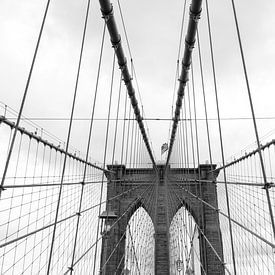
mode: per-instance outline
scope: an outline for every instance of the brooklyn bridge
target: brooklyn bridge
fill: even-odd
[[[215,0],[147,1],[100,0],[20,1],[13,0],[0,3],[1,47],[0,158],[0,270],[0,274],[107,274],[155,275],[182,274],[249,274],[275,275],[275,186],[274,91],[274,72],[275,50],[271,50],[275,35],[272,23],[274,4],[254,1]]]

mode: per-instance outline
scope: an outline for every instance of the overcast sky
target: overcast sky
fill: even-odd
[[[120,0],[139,83],[146,118],[171,118],[171,111],[183,2],[182,0],[170,1]],[[29,117],[68,118],[72,99],[86,6],[87,0],[54,0],[51,4],[23,115]],[[0,52],[0,100],[18,111],[23,92],[46,2],[34,0],[1,0],[0,5],[0,33],[1,37]],[[274,45],[275,39],[275,1],[243,0],[236,3],[256,114],[259,117],[275,117],[274,102],[275,49]],[[218,90],[220,101],[221,117],[250,117],[247,93],[244,80],[230,0],[209,0],[217,75]],[[103,23],[98,1],[92,1],[76,108],[75,117],[90,117],[93,98]],[[226,158],[236,153],[254,141],[252,122],[246,120],[222,121]],[[216,118],[216,108],[214,103],[213,82],[211,74],[209,44],[207,36],[206,13],[203,6],[202,18],[199,24],[201,39],[209,114],[210,118]],[[96,117],[107,117],[106,99],[109,92],[112,52],[108,34],[107,36],[104,53]],[[168,121],[147,121],[156,158],[160,159],[160,146],[167,141],[169,125]],[[72,144],[80,150],[85,151],[88,121],[74,123]],[[63,121],[38,121],[37,123],[65,141],[68,123]],[[196,81],[196,93],[198,104],[198,117],[203,118],[202,95],[198,70],[197,47],[194,52],[194,65]],[[214,162],[220,162],[218,142],[217,121],[210,122],[211,139],[214,145]],[[260,137],[275,129],[274,120],[259,120]],[[129,57],[116,1],[114,0],[115,14],[120,31],[125,52],[129,61]],[[207,151],[204,152],[205,139],[204,122],[199,122],[201,133],[202,161],[208,160]],[[95,131],[93,139],[94,148],[103,140],[104,131]],[[94,151],[93,159],[101,160],[103,153]],[[104,130],[104,122],[97,122],[94,129]],[[116,66],[116,80],[119,79],[119,71]],[[115,116],[114,109],[111,117]],[[115,86],[119,86],[117,80]]]

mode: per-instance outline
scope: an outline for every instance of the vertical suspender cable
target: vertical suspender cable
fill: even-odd
[[[113,12],[113,7],[109,0],[99,0],[103,17],[104,18],[110,35],[112,46],[114,47],[119,66],[123,76],[123,80],[127,88],[128,94],[129,95],[134,112],[137,121],[145,144],[154,168],[156,167],[154,157],[150,145],[148,137],[146,132],[141,114],[135,94],[135,91],[133,87],[132,80],[127,64],[126,58],[121,44],[121,38],[118,32],[117,26],[115,20]]]
[[[220,118],[219,102],[218,97],[217,83],[216,78],[216,74],[214,58],[213,46],[211,30],[210,19],[208,3],[208,0],[206,0],[207,21],[209,38],[211,60],[214,85],[215,96],[217,112],[218,120],[219,133],[221,152],[222,160],[222,164],[224,167],[225,163],[224,150],[222,135],[222,132]],[[231,218],[231,214],[229,201],[229,197],[227,185],[227,180],[226,173],[225,169],[223,169],[223,173],[225,186],[226,197],[226,201],[228,213],[228,217],[229,229],[231,245],[234,274],[236,274],[236,265],[235,256],[234,245],[233,234]]]
[[[66,143],[65,152],[62,171],[61,178],[60,186],[58,195],[58,199],[56,208],[55,219],[52,236],[52,238],[48,263],[47,270],[47,274],[51,273],[50,272],[51,263],[54,245],[56,230],[59,211],[61,199],[62,191],[63,184],[66,167],[67,158],[70,140],[71,134],[72,125],[74,113],[76,98],[77,93],[78,89],[79,79],[82,62],[82,59],[86,34],[88,20],[88,16],[90,4],[90,0],[88,0],[86,11],[84,27],[83,30],[81,43],[79,56],[77,72],[76,76],[75,83],[73,98],[71,110],[70,115],[70,119]]]
[[[122,75],[120,75],[119,86],[119,90],[117,106],[116,120],[115,125],[115,129],[112,153],[112,158],[111,165],[115,164],[114,163],[114,160],[116,145],[117,134],[118,120],[119,111],[120,103],[122,80]],[[114,55],[112,69],[112,85],[110,86],[113,86],[114,71],[115,59],[115,53]],[[109,212],[107,210],[107,217],[105,220],[105,226],[107,222],[108,223],[109,218],[108,216]],[[104,267],[105,266],[111,257],[114,250],[113,251],[109,256],[107,261],[104,263]],[[108,209],[109,202],[107,197],[106,206],[107,208],[105,209]],[[108,238],[104,241],[106,241],[106,247],[108,247],[108,239],[110,238]],[[117,184],[115,181],[115,189],[117,185]],[[120,241],[117,245],[121,245]],[[100,210],[99,213],[101,212]],[[102,266],[101,269],[103,268]],[[100,202],[101,204],[101,201]]]
[[[119,90],[117,106],[117,110],[115,124],[115,129],[113,145],[112,161],[111,163],[113,166],[114,162],[115,152],[117,136],[118,122],[118,118],[120,107],[121,90],[122,79],[122,75],[121,74],[119,85]]]
[[[132,111],[130,104],[129,107],[128,121],[127,132],[127,139],[126,143],[125,158],[125,165],[127,166],[128,157],[129,141],[130,125],[131,127],[130,121],[131,123],[131,109]]]
[[[125,92],[124,110],[123,124],[122,137],[121,152],[121,158],[120,163],[122,166],[123,161],[124,151],[124,144],[125,134],[126,122],[127,106],[127,93]]]
[[[176,71],[174,83],[173,94],[171,110],[171,114],[173,117],[173,107],[177,83],[177,81],[179,77],[179,62],[181,51],[182,44],[183,30],[185,16],[186,8],[186,0],[184,2],[182,16],[180,32],[179,44],[178,51],[177,60]],[[168,140],[170,136],[171,127],[171,123],[172,121],[169,122],[169,125]]]
[[[109,99],[108,116],[106,130],[105,142],[104,151],[103,163],[103,167],[105,167],[106,161],[107,149],[108,145],[109,131],[110,118],[112,99],[113,87],[114,73],[115,57],[115,53],[114,51],[113,60],[112,70],[111,87]],[[93,270],[93,274],[95,274],[96,262],[97,253],[98,245],[98,240],[100,223],[100,219],[98,217],[97,230],[96,237],[96,241],[94,257]],[[100,196],[100,201],[98,215],[99,217],[101,213],[102,201],[103,193],[104,173],[102,173],[101,187]]]
[[[270,187],[270,184],[268,183],[265,169],[264,162],[261,150],[261,146],[258,131],[257,124],[255,116],[254,108],[252,98],[249,81],[248,76],[245,59],[244,54],[241,37],[239,27],[236,10],[234,0],[231,0],[234,17],[237,33],[239,45],[241,56],[244,74],[246,83],[249,100],[250,107],[252,116],[255,135],[256,136],[257,146],[260,161],[261,169],[264,181],[264,188],[266,191],[267,200],[268,204],[271,222],[273,231],[274,238],[275,240],[275,225],[273,213],[270,196],[268,188]]]
[[[193,129],[192,120],[192,114],[191,105],[190,92],[190,88],[188,84],[188,89],[187,94],[189,110],[189,122],[190,126],[191,142],[192,155],[193,165],[194,170],[195,168],[195,156],[194,139]]]
[[[190,11],[188,27],[187,34],[185,40],[185,46],[181,72],[179,80],[178,95],[176,103],[176,107],[175,109],[171,134],[168,152],[166,163],[166,168],[169,163],[177,130],[178,124],[180,117],[180,113],[182,105],[182,100],[184,95],[184,91],[186,84],[188,80],[189,71],[191,63],[192,52],[194,47],[197,28],[198,22],[200,18],[202,2],[202,0],[193,0],[190,7]]]
[[[202,197],[202,182],[200,181],[201,177],[200,162],[199,143],[198,136],[197,114],[197,109],[195,91],[195,87],[194,72],[193,63],[191,66],[192,92],[193,96],[194,114],[195,130],[196,146],[197,150],[198,170],[198,179],[199,183],[198,192],[200,197]],[[205,231],[205,221],[203,213],[203,208],[204,206],[202,202],[200,200],[200,203],[201,229],[204,235]],[[205,252],[206,250],[206,244],[204,239],[202,245],[203,245]],[[206,256],[204,252],[203,258],[204,256],[203,262],[206,262]],[[201,237],[202,239],[204,238],[202,237]]]
[[[40,43],[46,19],[47,16],[50,3],[50,0],[48,0],[46,6],[42,22],[39,33],[37,42],[30,69],[25,87],[25,88],[19,111],[14,129],[14,131],[11,143],[7,157],[5,164],[3,175],[1,180],[0,191],[0,197],[3,190],[3,186],[4,184],[12,153],[18,129],[25,103],[25,102],[29,88],[33,70],[35,63]]]
[[[89,130],[88,140],[86,150],[85,162],[84,167],[81,190],[77,219],[75,235],[73,249],[71,265],[69,268],[70,272],[71,275],[73,271],[74,260],[77,242],[78,232],[79,230],[80,216],[82,205],[83,196],[86,177],[87,169],[87,165],[90,152],[90,148],[92,133],[94,118],[95,109],[97,96],[99,79],[101,65],[103,50],[104,40],[105,36],[106,24],[104,24],[104,25],[101,44],[99,61],[97,73],[96,85],[95,90],[93,104],[92,113],[90,121]],[[89,15],[90,4],[90,0],[88,2],[85,21],[85,30],[83,34],[85,40],[86,29]]]
[[[200,39],[199,32],[197,29],[198,52],[200,69],[201,82],[203,95],[204,109],[206,126],[207,134],[208,145],[209,157],[210,162],[212,165],[212,154],[210,138],[209,125],[208,120],[208,116],[206,100],[205,89],[204,78],[203,71],[203,67],[201,53]]]

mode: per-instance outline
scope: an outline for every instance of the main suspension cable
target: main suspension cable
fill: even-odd
[[[128,69],[126,57],[125,57],[121,42],[121,36],[119,35],[113,12],[113,7],[109,0],[99,0],[101,8],[102,15],[105,21],[110,35],[112,46],[114,47],[118,62],[119,67],[121,70],[123,76],[123,80],[127,88],[128,94],[130,98],[134,113],[144,140],[146,147],[154,168],[156,167],[154,158],[147,134],[145,128],[139,107],[138,106],[138,102],[135,95],[135,91],[132,82],[132,78],[130,74]]]
[[[166,168],[169,163],[177,130],[181,110],[185,87],[188,80],[189,71],[191,63],[192,57],[192,53],[194,46],[195,42],[195,38],[197,27],[201,12],[202,0],[193,0],[190,7],[190,11],[188,27],[187,34],[185,40],[185,47],[184,54],[182,62],[182,68],[179,80],[178,95],[174,114],[173,123],[170,140],[169,145],[168,153],[166,163]]]

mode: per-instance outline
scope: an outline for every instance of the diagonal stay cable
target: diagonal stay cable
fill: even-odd
[[[106,126],[105,139],[104,151],[103,158],[103,167],[105,167],[107,155],[108,141],[109,137],[110,123],[110,119],[109,121],[110,116],[112,103],[113,89],[114,76],[115,58],[115,51],[113,55],[112,68],[111,81],[109,97],[108,110],[108,118]],[[96,242],[94,257],[93,274],[95,274],[96,263],[96,259],[97,255],[98,244]],[[102,182],[100,190],[100,202],[101,202],[103,197],[103,193],[104,185],[103,186],[104,181],[104,177],[105,177],[104,173],[102,173]],[[100,219],[98,218],[97,224],[96,238],[98,238],[99,232],[100,223]],[[99,217],[101,213],[101,209],[102,205],[100,204],[98,211],[98,216]],[[73,266],[73,261],[72,264]]]
[[[136,199],[132,201],[126,210],[121,215],[111,226],[109,229],[110,230],[114,228],[116,224],[118,224],[125,216],[127,214],[132,211],[132,210],[140,199],[141,198],[136,198]],[[97,238],[97,239],[82,255],[73,263],[72,267],[73,267],[79,263],[95,246],[106,234],[106,232],[104,232],[101,236]],[[145,189],[140,195],[140,197],[149,191],[152,186],[152,185],[145,188]],[[69,272],[69,270],[64,273],[64,274],[68,274]]]
[[[93,103],[92,115],[91,116],[89,130],[88,140],[86,149],[86,153],[84,169],[82,182],[80,199],[77,218],[76,228],[74,241],[72,257],[71,264],[69,268],[69,269],[72,275],[73,270],[72,266],[74,261],[75,256],[78,237],[80,224],[80,214],[82,207],[84,192],[84,187],[86,183],[85,180],[86,180],[87,166],[87,162],[89,157],[91,141],[92,137],[93,124],[94,120],[94,116],[98,91],[98,86],[100,73],[102,56],[104,43],[105,34],[106,28],[106,24],[104,24],[104,25],[101,48],[99,61],[97,75],[96,85]],[[88,18],[89,12],[90,0],[89,0],[88,5],[86,17],[86,23]],[[102,175],[101,188],[102,190],[103,181],[103,177]],[[103,167],[104,169],[105,167],[105,162],[104,160]],[[100,209],[101,205],[100,203],[99,207]]]
[[[52,222],[38,229],[23,235],[15,238],[7,242],[0,244],[0,248],[2,248],[11,244],[19,241],[28,237],[44,230],[53,226],[54,226],[55,222]],[[109,202],[113,200],[117,199],[123,196],[135,191],[143,186],[144,185],[137,185],[137,186],[123,192],[113,197],[108,200]],[[81,210],[80,214],[82,214],[91,210],[97,207],[106,203],[108,201],[106,200],[91,206],[88,208]],[[57,224],[59,224],[78,215],[80,213],[75,213],[62,219],[57,221]],[[9,237],[12,236],[11,234]],[[149,185],[148,189],[150,187]]]
[[[211,249],[214,253],[219,261],[221,265],[223,265],[225,269],[226,269],[229,274],[231,274],[227,267],[226,268],[225,263],[222,258],[216,250],[209,239],[206,236],[200,227],[197,223],[198,222],[195,222],[198,230],[199,230],[203,237],[209,245]],[[201,199],[188,190],[184,188],[180,187],[183,190],[198,200],[200,200],[208,206],[210,206],[213,210],[218,212],[221,213],[220,211],[213,206]],[[177,198],[177,199],[183,203],[184,203],[183,201],[178,195],[174,189],[172,189],[172,190]]]
[[[47,268],[47,275],[50,273],[51,263],[53,253],[55,237],[57,225],[56,223],[58,220],[58,216],[60,208],[62,191],[62,185],[64,178],[66,168],[67,158],[67,154],[69,147],[71,135],[72,126],[75,106],[76,100],[76,96],[78,91],[78,87],[81,68],[85,41],[88,22],[88,18],[90,7],[90,0],[87,2],[87,6],[86,10],[83,30],[79,55],[77,71],[75,82],[75,84],[72,104],[70,114],[70,119],[66,143],[66,147],[65,151],[66,153],[64,157],[63,165],[61,177],[61,183],[59,191],[57,204],[56,208],[55,223],[53,230],[49,256]],[[104,34],[105,34],[105,30],[106,28],[104,24],[104,26]],[[104,38],[106,36],[104,35],[103,35]]]
[[[177,186],[183,190],[191,196],[197,200],[202,202],[205,205],[214,211],[215,211],[226,218],[229,219],[229,218],[228,214],[225,213],[219,209],[202,199],[195,195],[191,192],[182,186],[181,187],[178,183]],[[275,248],[275,244],[274,244],[267,240],[265,238],[254,232],[239,222],[234,219],[231,218],[232,223],[233,223],[239,226],[243,229],[259,239],[268,245],[273,249]]]
[[[223,139],[221,123],[220,118],[220,107],[218,93],[217,82],[215,65],[214,52],[212,37],[211,25],[210,22],[210,14],[209,9],[208,0],[206,0],[206,6],[207,22],[209,41],[211,60],[214,89],[216,106],[218,122],[219,141],[222,161],[223,167],[225,164],[224,147],[223,143]],[[235,251],[233,231],[231,219],[231,211],[229,198],[229,194],[227,184],[227,177],[225,169],[223,169],[223,176],[225,183],[225,191],[227,208],[228,216],[228,220],[230,239],[231,247],[231,251],[233,264],[234,274],[237,274],[236,267]]]
[[[237,15],[235,4],[234,0],[231,0],[235,24],[236,27],[238,40],[242,63],[245,80],[247,88],[247,91],[249,99],[249,103],[252,117],[253,121],[254,130],[256,138],[257,145],[257,149],[260,161],[261,169],[265,185],[265,188],[267,199],[272,228],[273,232],[274,240],[275,238],[275,224],[272,205],[270,196],[268,188],[269,188],[269,184],[267,180],[267,177],[262,153],[257,124],[255,116],[254,106],[253,103],[251,91],[249,82],[247,69],[245,59],[241,36],[240,31]]]

